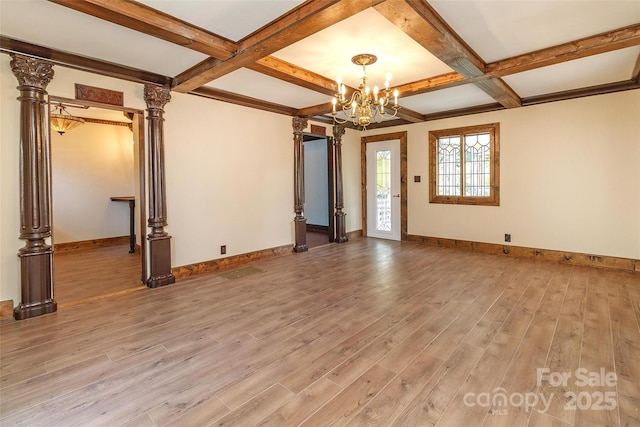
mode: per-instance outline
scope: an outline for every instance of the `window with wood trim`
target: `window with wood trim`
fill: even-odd
[[[499,123],[433,131],[429,132],[430,178],[430,203],[483,205],[499,206]]]

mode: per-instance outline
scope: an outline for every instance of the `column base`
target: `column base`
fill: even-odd
[[[294,221],[295,223],[295,241],[294,252],[303,252],[308,251],[308,248],[306,240],[306,218],[302,217],[296,217]]]
[[[22,301],[14,310],[14,319],[19,320],[39,316],[57,311],[57,304],[53,298],[52,261],[52,251],[51,247],[45,245],[36,252],[27,247],[20,250],[18,255],[20,259],[21,269],[21,293]]]
[[[175,278],[172,273],[171,268],[171,251],[170,242],[171,236],[148,236],[149,243],[150,263],[150,276],[146,281],[146,285],[151,288],[155,288],[175,283]]]
[[[21,320],[46,314],[52,313],[57,311],[57,302],[52,299],[47,301],[30,304],[21,304],[14,309],[14,320]]]
[[[336,232],[336,236],[335,243],[346,243],[348,240],[345,229],[345,218],[346,214],[343,212],[336,212],[335,215]]]
[[[146,283],[147,287],[151,288],[155,288],[175,283],[175,278],[171,272],[169,275],[158,277],[150,277],[147,281]]]

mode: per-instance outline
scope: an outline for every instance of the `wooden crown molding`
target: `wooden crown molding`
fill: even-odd
[[[139,83],[147,83],[163,85],[171,85],[172,78],[130,67],[66,52],[29,43],[0,35],[0,51],[6,53],[18,53],[50,61],[54,64],[70,68],[134,82]]]

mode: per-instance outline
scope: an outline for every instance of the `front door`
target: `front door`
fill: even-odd
[[[367,186],[367,236],[396,240],[400,240],[401,236],[400,211],[401,200],[400,157],[400,140],[391,140],[387,141],[374,142],[366,144]]]

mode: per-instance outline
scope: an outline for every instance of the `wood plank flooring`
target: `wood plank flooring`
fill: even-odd
[[[366,426],[640,426],[640,275],[424,246],[413,243],[357,238],[343,245],[326,245],[307,252],[251,263],[252,273],[229,279],[217,274],[196,277],[162,288],[141,290],[59,309],[58,313],[17,322],[11,319],[0,321],[0,425],[5,426]]]
[[[62,251],[54,253],[54,297],[59,306],[72,305],[101,298],[107,295],[115,295],[145,288],[141,281],[141,261],[140,254],[130,254],[128,241],[126,244],[116,245],[69,252]]]

